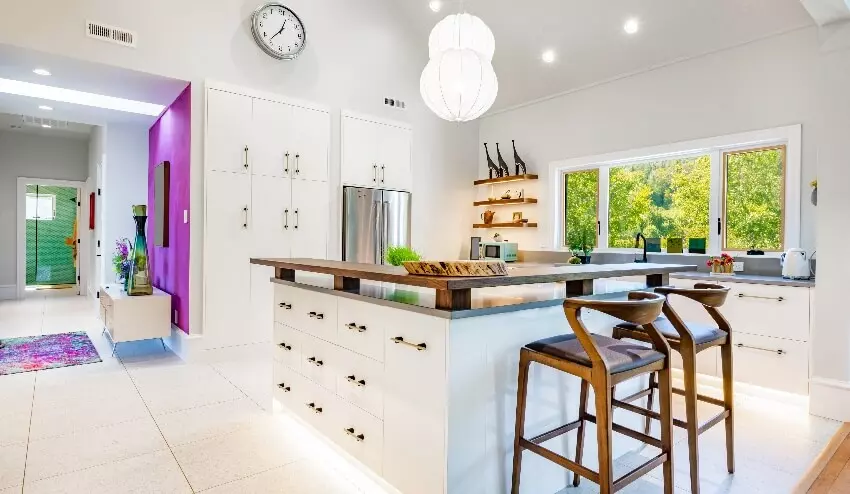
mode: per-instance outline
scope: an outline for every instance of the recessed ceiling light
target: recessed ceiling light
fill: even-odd
[[[42,127],[45,128],[51,128],[51,125],[47,124],[42,124]]]
[[[38,108],[41,110],[48,111],[52,111],[53,109],[52,107],[45,105],[40,105]]]
[[[635,34],[639,29],[639,22],[637,19],[633,18],[627,20],[624,25],[624,31],[629,34]]]
[[[544,51],[541,56],[541,58],[545,63],[550,64],[554,62],[556,58],[556,54],[553,50],[549,49],[549,50]]]
[[[429,4],[429,8],[434,12],[438,12],[442,9],[442,4],[441,0],[431,0]]]
[[[45,69],[41,68],[37,68],[33,70],[33,73],[43,76],[50,76],[51,72]]]
[[[41,100],[56,101],[106,109],[153,116],[158,116],[165,107],[162,105],[114,97],[55,87],[0,78],[0,93],[10,94],[35,98]]]

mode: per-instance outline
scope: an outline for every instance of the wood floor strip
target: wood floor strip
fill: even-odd
[[[831,494],[830,491],[843,472],[847,471],[848,479],[850,479],[850,437],[850,423],[844,423],[827,444],[791,492],[795,494]],[[850,490],[850,484],[846,487]]]

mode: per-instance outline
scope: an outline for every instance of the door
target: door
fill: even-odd
[[[269,177],[254,177],[251,182],[251,244],[250,255],[254,257],[290,257],[290,251],[293,214],[291,210],[291,195],[290,182],[289,178]]]
[[[378,150],[379,157],[380,187],[388,189],[409,191],[412,183],[411,174],[411,133],[409,129],[384,125],[378,125],[379,129]]]
[[[299,107],[292,107],[292,123],[296,134],[294,174],[293,178],[306,180],[323,181],[328,181],[328,156],[330,133],[330,117],[328,113]]]
[[[205,307],[204,336],[209,339],[210,348],[242,343],[244,338],[238,329],[248,323],[250,280],[249,247],[251,243],[251,191],[249,175],[224,172],[207,172],[206,177],[206,201],[204,267]]]
[[[252,135],[251,154],[252,162],[251,175],[256,175],[276,177],[289,177],[294,162],[295,130],[292,120],[292,107],[288,105],[254,98],[253,102]]]
[[[382,206],[382,191],[377,189],[347,187],[343,188],[343,260],[349,262],[380,264],[381,240],[378,233],[380,231]]]
[[[341,180],[344,185],[379,187],[378,168],[376,150],[377,135],[376,130],[377,125],[372,122],[349,117],[342,117],[342,159]]]
[[[411,197],[410,193],[393,191],[384,191],[382,203],[382,254],[381,259],[383,260],[387,249],[392,246],[410,246],[411,236],[410,226],[411,224]]]
[[[252,98],[245,96],[210,89],[208,93],[207,108],[206,155],[207,170],[224,171],[238,173],[248,173],[250,169],[251,158],[250,137],[252,126]]]
[[[328,184],[324,182],[293,180],[292,185],[292,242],[291,253],[292,257],[323,259],[327,258],[327,242],[329,227],[329,201]]]

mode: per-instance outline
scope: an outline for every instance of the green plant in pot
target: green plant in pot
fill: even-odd
[[[409,247],[403,246],[390,246],[385,253],[385,263],[395,266],[401,266],[404,262],[411,261],[417,261],[421,260],[421,255],[417,252]]]
[[[586,240],[586,235],[583,231],[580,242],[570,245],[570,249],[574,257],[569,260],[571,264],[590,264],[590,258],[593,248]],[[574,262],[571,260],[576,258],[579,259],[579,262]]]

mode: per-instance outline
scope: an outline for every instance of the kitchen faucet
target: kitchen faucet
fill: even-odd
[[[647,256],[646,237],[641,233],[639,232],[636,234],[634,248],[638,248],[640,244],[640,239],[643,239],[643,253],[642,260],[635,260],[636,263],[648,263]]]

